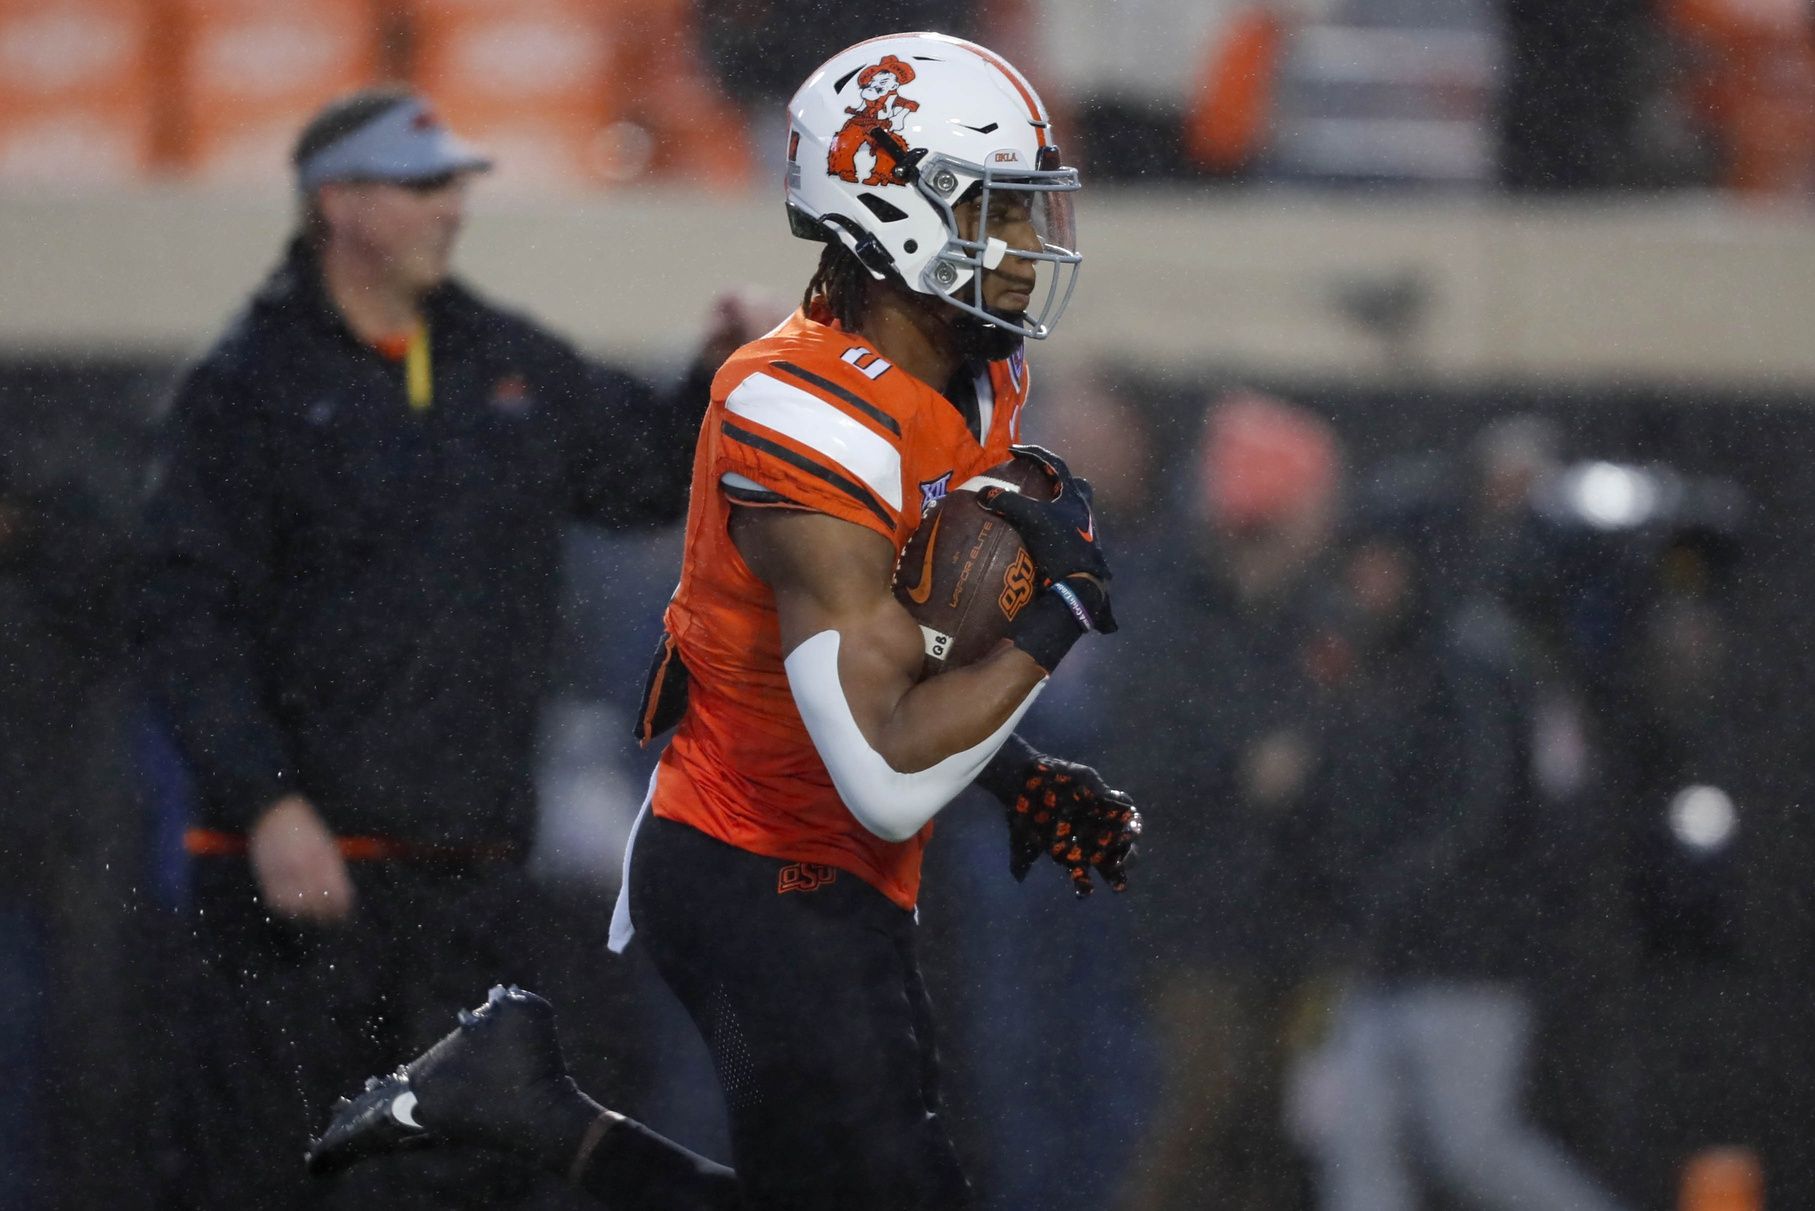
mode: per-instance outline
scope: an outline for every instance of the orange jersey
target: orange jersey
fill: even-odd
[[[742,497],[822,512],[881,533],[899,550],[944,491],[1007,459],[1027,390],[1021,356],[991,364],[975,381],[980,442],[957,407],[934,389],[887,362],[860,338],[798,312],[778,330],[736,352],[716,375],[696,453],[680,583],[666,613],[666,626],[690,675],[688,708],[660,762],[651,810],[750,852],[841,869],[864,879],[905,909],[916,903],[922,854],[932,825],[904,843],[888,843],[866,830],[842,803],[798,713],[785,674],[773,594],[747,567],[729,536],[730,490]]]

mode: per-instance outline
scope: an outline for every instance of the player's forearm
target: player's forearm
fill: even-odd
[[[1010,662],[995,689],[1006,697],[1018,681],[1025,687],[1020,698],[1006,704],[1006,716],[994,711],[978,712],[978,704],[951,692],[909,702],[905,694],[896,699],[885,719],[861,727],[839,667],[843,637],[833,629],[808,637],[784,661],[792,691],[803,721],[845,805],[865,828],[887,841],[902,841],[912,836],[972,782],[1040,692],[1045,677],[1028,677]],[[891,753],[897,761],[910,745],[917,754],[913,769],[901,770],[876,746],[883,735],[892,735]],[[942,706],[954,713],[965,711],[961,728],[935,717],[933,711]],[[971,740],[969,747],[941,749],[925,742],[941,735],[948,746]],[[865,711],[874,711],[875,699],[863,698]],[[995,719],[994,731],[981,731],[990,719]],[[982,664],[1008,660],[1000,653]],[[1004,698],[985,698],[1000,708]]]
[[[876,747],[893,769],[908,773],[930,767],[954,753],[969,750],[998,731],[1004,722],[1018,715],[1029,696],[1047,675],[1026,652],[1005,641],[996,651],[976,663],[915,683],[901,698],[876,733]]]
[[[1035,659],[1006,641],[975,663],[924,678],[925,640],[920,628],[893,598],[872,592],[862,601],[838,613],[789,610],[789,617],[804,613],[840,636],[837,670],[838,687],[867,743],[895,772],[917,773],[983,742],[1022,709],[1029,696],[1047,676]]]

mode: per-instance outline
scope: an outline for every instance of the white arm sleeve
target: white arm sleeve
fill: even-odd
[[[784,661],[792,695],[809,734],[844,804],[865,828],[887,842],[906,841],[966,788],[1001,746],[1046,685],[1045,678],[1032,689],[1001,726],[985,740],[926,769],[906,774],[894,769],[869,745],[852,715],[838,674],[839,634],[831,629],[807,638]]]

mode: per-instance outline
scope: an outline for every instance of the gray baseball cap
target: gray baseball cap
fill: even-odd
[[[469,171],[484,171],[492,168],[492,161],[472,145],[449,131],[422,97],[402,92],[357,94],[328,105],[307,127],[295,163],[299,188],[306,192],[331,181],[370,180],[405,183]],[[311,133],[349,124],[350,128],[324,141],[311,139]],[[320,145],[302,151],[312,141]],[[371,114],[363,121],[358,120],[363,113]]]

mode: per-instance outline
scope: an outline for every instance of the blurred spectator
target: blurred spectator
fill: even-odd
[[[469,182],[488,162],[445,130],[413,94],[380,88],[329,105],[301,132],[294,158],[303,211],[299,234],[241,318],[184,381],[170,415],[168,465],[148,510],[152,555],[143,621],[149,686],[196,775],[200,801],[186,844],[195,861],[195,931],[203,960],[191,1009],[196,1173],[185,1204],[220,1207],[513,1205],[529,1195],[524,1174],[468,1154],[366,1166],[326,1191],[305,1181],[299,1157],[348,1083],[428,1044],[491,982],[532,981],[540,920],[521,863],[534,828],[533,747],[555,620],[562,525],[572,517],[623,530],[663,525],[684,509],[689,440],[716,360],[747,333],[729,315],[674,398],[583,357],[530,322],[490,305],[447,276]]]
[[[1173,559],[1129,584],[1123,604],[1127,642],[1116,676],[1124,734],[1117,736],[1133,793],[1151,805],[1140,896],[1148,912],[1151,1006],[1167,1072],[1145,1157],[1125,1194],[1124,1205],[1154,1211],[1225,1206],[1263,1210],[1299,1206],[1297,1170],[1280,1129],[1280,1089],[1297,983],[1306,971],[1314,931],[1296,873],[1308,794],[1321,760],[1322,737],[1315,721],[1317,652],[1309,646],[1339,497],[1341,451],[1329,426],[1298,406],[1252,394],[1236,394],[1210,408],[1189,493],[1171,530]]]
[[[92,1072],[84,1057],[93,1041],[80,1036],[91,1014],[70,1006],[73,974],[89,959],[82,944],[91,941],[63,910],[64,904],[99,887],[88,839],[101,827],[119,827],[121,812],[110,812],[98,797],[102,774],[118,774],[106,751],[119,747],[120,695],[104,689],[117,676],[124,643],[121,572],[129,563],[122,537],[84,490],[70,482],[37,492],[9,482],[7,467],[0,463],[0,820],[0,871],[0,1023],[0,1078],[8,1092],[0,1116],[0,1206],[25,1211],[62,1205],[56,1198],[81,1186],[60,1172],[64,1155],[82,1146],[69,1131],[86,1110],[75,1090]],[[113,1000],[115,980],[90,972],[80,983],[92,1001]]]
[[[1440,597],[1418,522],[1389,503],[1363,512],[1342,563],[1343,607],[1330,626],[1345,655],[1329,685],[1329,752],[1318,791],[1334,924],[1347,934],[1352,975],[1337,1004],[1326,1043],[1299,1071],[1290,1114],[1316,1164],[1319,1204],[1328,1211],[1406,1211],[1423,1205],[1425,1180],[1482,1207],[1609,1211],[1618,1205],[1525,1118],[1520,1108],[1533,1023],[1529,983],[1543,966],[1534,935],[1547,899],[1539,861],[1531,785],[1529,689],[1512,620],[1495,601],[1476,592],[1451,605]]]
[[[1532,502],[1540,486],[1553,477],[1561,465],[1561,439],[1554,422],[1530,414],[1516,414],[1485,425],[1472,444],[1473,486],[1466,502],[1474,532],[1467,546],[1476,553],[1473,586],[1493,593],[1505,578],[1498,572],[1518,562],[1519,535],[1529,518]]]

